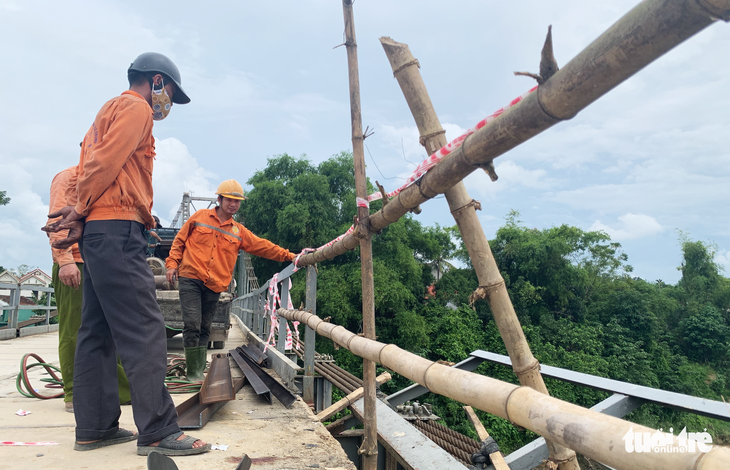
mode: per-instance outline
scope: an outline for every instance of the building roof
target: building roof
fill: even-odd
[[[13,279],[15,283],[17,283],[21,280],[11,272],[7,270],[6,270],[1,273],[0,274],[0,278],[5,276],[9,276]]]
[[[29,278],[34,277],[43,282],[48,283],[52,282],[52,277],[47,274],[42,270],[37,268],[25,274],[25,275],[20,278],[19,282],[22,283],[26,280],[31,279]]]
[[[38,305],[37,303],[30,298],[21,295],[20,300],[20,305],[23,306],[34,306]],[[0,302],[3,302],[5,306],[10,305],[11,300],[9,295],[0,295]]]

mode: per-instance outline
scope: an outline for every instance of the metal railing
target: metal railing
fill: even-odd
[[[56,306],[51,306],[51,295],[55,290],[51,287],[39,286],[23,284],[16,284],[0,283],[0,291],[8,290],[10,293],[9,305],[0,307],[1,310],[9,312],[7,326],[0,327],[0,340],[11,339],[20,336],[27,336],[33,334],[39,334],[51,331],[54,325],[50,325],[51,311],[56,310]],[[21,291],[43,292],[47,293],[46,305],[21,305]],[[35,321],[19,322],[20,310],[45,310],[45,318]],[[41,326],[37,327],[27,326],[23,324],[32,325],[43,322]]]
[[[269,302],[269,311],[274,310],[274,299],[268,297],[269,288],[272,280],[270,279],[259,288],[234,299],[231,305],[231,313],[238,317],[251,333],[263,341],[269,339],[271,326],[270,318],[266,314],[266,303]],[[305,327],[303,363],[303,400],[307,403],[314,403],[314,371],[315,349],[315,333],[310,327]],[[315,267],[310,266],[306,268],[306,310],[316,314],[316,294],[317,272]],[[289,296],[289,280],[296,271],[292,263],[277,275],[278,292],[283,303]],[[276,350],[286,356],[294,356],[285,350],[287,320],[281,320],[275,333],[276,339]],[[242,257],[240,257],[239,269],[244,268],[242,272],[246,272]],[[245,292],[243,283],[239,282],[239,292]]]

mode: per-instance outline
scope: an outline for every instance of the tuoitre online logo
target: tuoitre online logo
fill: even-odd
[[[686,426],[677,437],[673,435],[673,428],[669,428],[670,433],[663,433],[661,429],[653,433],[645,432],[638,432],[634,433],[632,426],[623,438],[625,445],[626,452],[630,453],[634,452],[641,453],[677,453],[694,452],[699,451],[704,453],[709,452],[712,448],[712,436],[707,432],[693,432],[687,433]]]

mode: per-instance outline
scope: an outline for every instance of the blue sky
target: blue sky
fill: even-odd
[[[272,2],[228,1],[209,2],[69,1],[0,0],[0,47],[6,72],[0,76],[0,130],[0,190],[6,190],[13,202],[0,209],[0,265],[13,268],[23,263],[50,271],[51,259],[46,237],[37,229],[45,223],[50,181],[57,172],[78,162],[78,145],[102,103],[126,89],[126,68],[137,55],[148,50],[165,53],[178,64],[192,104],[174,107],[168,119],[156,124],[155,211],[164,220],[171,220],[184,190],[211,197],[219,181],[233,177],[243,183],[274,154],[307,155],[315,164],[351,146],[345,48],[334,47],[344,42],[341,2],[319,0]],[[622,244],[638,277],[676,282],[680,258],[676,229],[718,246],[718,262],[730,269],[730,232],[727,202],[730,198],[730,151],[726,142],[730,123],[729,66],[730,26],[719,22],[669,52],[569,121],[560,124],[495,160],[499,181],[492,184],[484,174],[474,173],[464,181],[472,197],[482,201],[480,216],[486,235],[491,238],[511,208],[519,210],[526,226],[540,228],[563,224],[605,231]],[[511,74],[515,69],[536,72],[547,26],[552,23],[556,59],[562,66],[635,5],[636,1],[590,2],[570,0],[504,2],[467,0],[461,2],[358,0],[355,7],[364,124],[376,131],[366,141],[367,174],[393,190],[427,154],[419,145],[417,130],[377,38],[385,35],[410,45],[437,111],[450,140],[533,86],[533,80]],[[427,202],[418,218],[425,224],[454,225],[444,199]]]

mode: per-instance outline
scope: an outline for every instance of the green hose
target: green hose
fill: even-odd
[[[30,353],[24,355],[20,364],[20,371],[17,376],[16,381],[16,388],[21,395],[28,398],[33,398],[46,399],[63,397],[66,393],[62,392],[54,395],[42,395],[33,388],[28,377],[28,371],[35,367],[43,367],[51,377],[39,379],[46,384],[45,388],[63,388],[63,382],[62,378],[56,375],[54,371],[61,373],[60,369],[52,364],[46,363],[36,354]],[[202,385],[202,381],[190,381],[182,378],[185,374],[185,358],[178,355],[169,354],[165,384],[170,393],[198,393]],[[28,365],[27,362],[29,358],[35,358],[38,362]]]
[[[30,383],[28,375],[28,371],[34,367],[42,366],[52,378],[44,378],[40,381],[47,383],[46,388],[63,388],[63,382],[61,377],[57,376],[54,371],[61,373],[59,368],[51,364],[45,363],[41,357],[32,353],[28,353],[23,356],[20,365],[20,371],[16,379],[16,387],[19,393],[24,396],[30,398],[48,399],[64,397],[65,393],[63,391],[58,394],[52,395],[42,395],[36,391]],[[33,358],[38,362],[28,365],[27,362],[29,358]],[[25,385],[25,391],[21,385]]]

